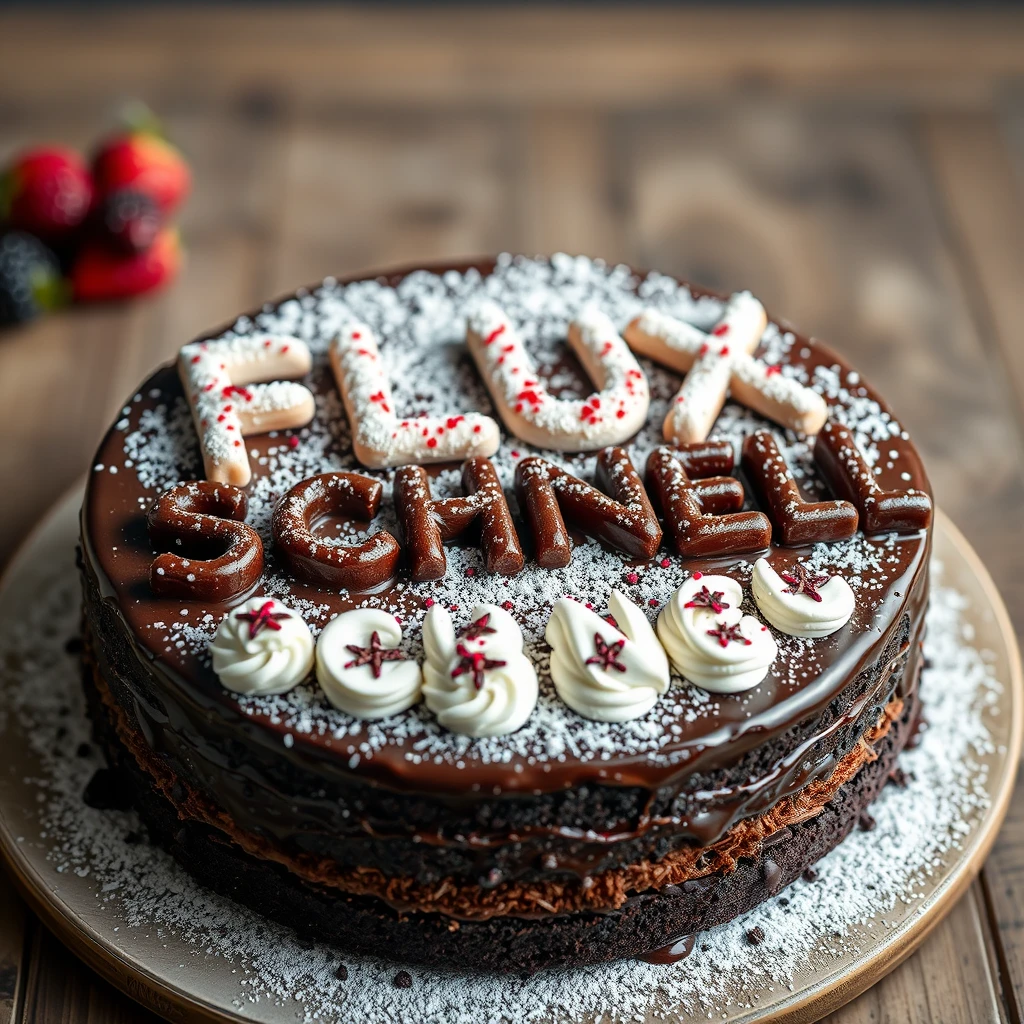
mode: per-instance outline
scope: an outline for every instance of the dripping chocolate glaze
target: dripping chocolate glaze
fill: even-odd
[[[121,467],[118,473],[91,473],[83,515],[83,544],[86,564],[153,673],[155,686],[151,693],[136,692],[138,715],[154,748],[204,762],[239,780],[238,798],[215,786],[230,811],[251,815],[251,787],[273,789],[260,776],[257,759],[243,767],[225,751],[241,742],[266,757],[289,759],[302,769],[343,783],[356,780],[460,803],[493,796],[551,792],[592,783],[659,790],[681,788],[690,775],[736,762],[741,755],[820,713],[861,671],[875,663],[908,615],[912,640],[918,637],[927,597],[928,534],[900,537],[890,551],[894,559],[870,592],[862,591],[852,623],[815,647],[822,672],[798,686],[774,672],[743,700],[719,697],[717,714],[679,721],[680,735],[655,758],[624,752],[607,760],[513,756],[505,763],[487,763],[468,752],[460,756],[461,767],[451,759],[414,763],[405,758],[412,740],[388,744],[350,768],[350,750],[359,748],[360,732],[339,740],[329,734],[294,732],[290,748],[281,741],[292,729],[258,710],[243,713],[234,697],[221,688],[206,659],[183,649],[167,652],[157,622],[175,621],[184,602],[158,599],[149,589],[148,576],[153,554],[145,529],[145,510],[155,497],[124,464],[123,431],[111,429],[99,448],[96,463]],[[781,766],[762,782],[755,805],[780,796],[828,770],[832,754],[809,769],[801,762]],[[911,443],[897,436],[882,443],[899,451],[899,470],[882,470],[878,481],[885,487],[911,486],[927,490],[929,484]],[[141,400],[129,404],[127,416],[134,428],[143,411],[182,392],[173,368],[159,370],[140,389]],[[823,346],[799,337],[790,355],[793,363],[849,366]],[[332,614],[350,608],[354,601],[295,582],[294,595],[328,605]],[[734,559],[688,561],[691,571],[729,571]],[[247,439],[247,447],[262,454],[281,441],[258,435]],[[197,603],[194,614],[224,615],[227,606]],[[807,548],[772,549],[789,562],[809,553]],[[753,813],[750,800],[741,797],[727,818]],[[695,834],[712,835],[723,825],[688,823]],[[653,819],[639,828],[679,827]],[[529,535],[520,517],[516,524],[526,545]],[[463,266],[427,268],[434,272],[470,269]],[[376,597],[393,603],[396,594],[386,590]],[[313,371],[326,381],[327,371],[322,363]],[[475,267],[486,275],[494,265],[486,262]],[[545,572],[528,560],[526,572]],[[160,399],[149,398],[150,389],[160,389]],[[388,279],[394,285],[404,276],[399,272]],[[797,354],[806,347],[811,353],[805,360]],[[909,471],[910,481],[900,479],[900,470]],[[913,680],[917,673],[907,670],[903,678]],[[883,546],[884,538],[864,541]],[[262,469],[253,458],[254,475]],[[878,397],[864,384],[865,395]]]

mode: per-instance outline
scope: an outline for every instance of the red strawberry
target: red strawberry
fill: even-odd
[[[155,200],[165,215],[177,207],[189,191],[190,175],[188,166],[179,151],[169,143],[155,134],[144,132],[132,132],[115,136],[104,145],[93,159],[93,173],[98,191],[104,195],[126,188],[145,193]]]
[[[182,251],[177,230],[164,228],[158,235],[151,248],[141,254],[126,256],[112,251],[101,243],[88,242],[79,253],[71,271],[71,281],[74,298],[78,301],[105,301],[137,295],[167,284],[175,277],[182,263]]]
[[[94,192],[93,184],[86,165],[78,154],[69,149],[57,147],[42,147],[26,152],[16,159],[0,179],[0,219],[6,219],[10,227],[31,233],[52,243],[66,240],[89,214]]]

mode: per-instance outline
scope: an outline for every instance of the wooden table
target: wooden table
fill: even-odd
[[[0,159],[25,144],[51,138],[87,146],[123,99],[138,96],[153,104],[193,163],[197,186],[181,222],[191,258],[181,281],[163,296],[133,304],[68,312],[0,338],[0,563],[54,499],[84,471],[102,431],[137,382],[197,332],[301,283],[376,266],[498,251],[579,251],[657,268],[725,289],[748,287],[793,322],[839,347],[890,397],[926,458],[940,502],[988,562],[1018,627],[1024,624],[1024,117],[1024,18],[1014,12],[680,11],[282,11],[237,9],[0,14]],[[1024,998],[1024,792],[1022,786],[982,877],[909,962],[829,1020],[837,1022],[1021,1022]],[[0,1023],[153,1021],[151,1016],[95,978],[32,919],[0,877]]]

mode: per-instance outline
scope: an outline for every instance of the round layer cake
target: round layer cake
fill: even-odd
[[[722,299],[664,276],[582,258],[504,257],[483,263],[397,272],[306,289],[185,347],[178,366],[157,370],[128,401],[97,452],[83,509],[84,682],[97,737],[151,833],[206,884],[310,936],[349,950],[440,966],[525,971],[633,956],[670,958],[686,948],[684,937],[739,915],[799,877],[865,817],[916,726],[930,536],[928,482],[909,436],[877,394],[837,354],[775,321],[742,319],[761,307],[748,294]],[[821,403],[817,438],[798,431]],[[249,362],[263,345],[275,358],[253,370]],[[300,384],[258,383],[303,370]]]

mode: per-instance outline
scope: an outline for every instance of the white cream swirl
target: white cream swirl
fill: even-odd
[[[773,635],[757,618],[741,613],[742,587],[729,576],[705,575],[689,578],[672,597],[659,616],[657,632],[676,670],[695,685],[714,693],[736,693],[757,685],[764,677],[779,651]]]
[[[566,598],[557,600],[546,628],[545,637],[552,649],[550,668],[552,680],[561,700],[583,717],[604,722],[621,722],[644,716],[671,684],[668,659],[644,613],[616,589],[609,597],[609,609],[618,624],[617,628],[579,602]]]
[[[473,610],[471,623],[456,634],[449,612],[435,603],[424,618],[423,634],[425,653],[423,697],[427,706],[437,717],[440,724],[453,732],[477,738],[506,735],[516,731],[526,722],[538,702],[538,682],[534,667],[522,652],[523,639],[519,626],[507,612],[492,604],[477,605]]]
[[[841,629],[852,617],[855,607],[855,599],[852,589],[842,576],[833,576],[822,582],[822,577],[812,577],[813,587],[809,590],[799,587],[799,576],[785,570],[797,583],[785,581],[763,556],[754,565],[751,587],[756,604],[766,620],[782,632],[792,636],[814,639],[825,637]]]
[[[249,696],[279,694],[290,690],[306,677],[314,663],[314,642],[310,630],[300,615],[274,599],[259,595],[228,612],[221,621],[210,645],[213,667],[224,687],[237,693]]]
[[[333,706],[356,718],[367,720],[380,719],[405,711],[420,699],[422,675],[418,662],[405,657],[397,650],[402,638],[402,631],[393,615],[378,609],[362,608],[342,613],[328,623],[321,633],[316,646],[316,673],[321,687]]]

